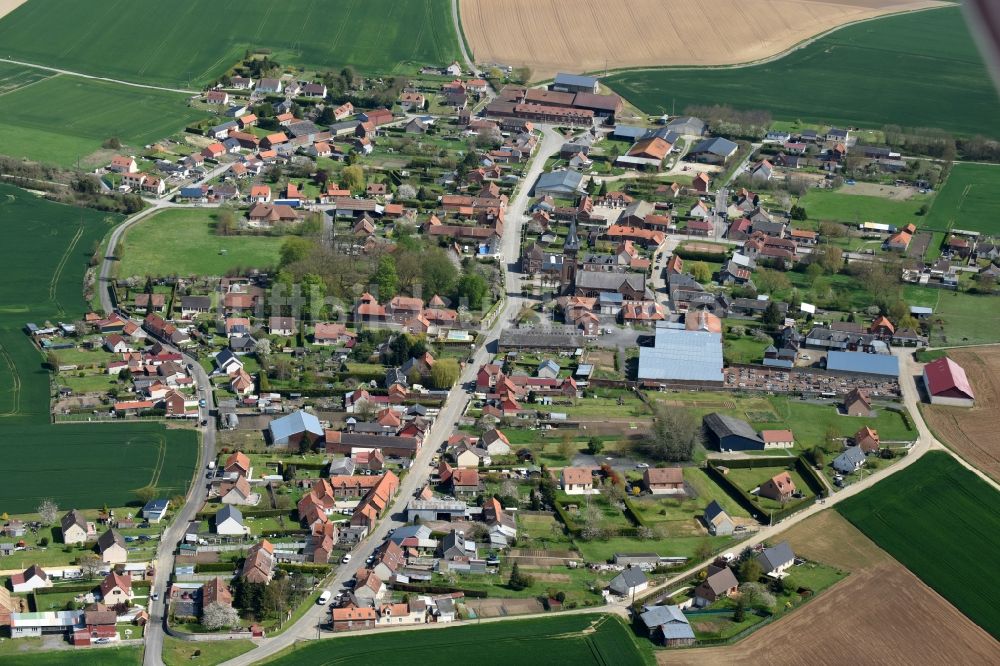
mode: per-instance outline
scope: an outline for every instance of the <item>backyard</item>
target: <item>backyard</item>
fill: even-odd
[[[220,236],[213,233],[216,213],[209,209],[193,209],[166,210],[138,223],[127,232],[119,248],[121,262],[118,267],[119,279],[134,276],[160,276],[181,275],[220,276],[237,267],[266,269],[277,265],[280,246],[284,240],[281,236],[259,235]]]

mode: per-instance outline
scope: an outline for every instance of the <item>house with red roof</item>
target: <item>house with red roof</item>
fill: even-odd
[[[924,384],[931,404],[967,407],[973,407],[975,403],[974,392],[963,368],[948,357],[943,357],[925,365],[922,373]]]

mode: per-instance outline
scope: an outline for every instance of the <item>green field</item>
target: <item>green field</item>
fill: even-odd
[[[743,109],[769,110],[776,119],[879,128],[889,123],[907,127],[932,127],[964,135],[982,134],[1000,138],[1000,127],[994,122],[1000,113],[1000,101],[957,7],[879,19],[848,26],[774,61],[747,67],[719,68],[656,69],[617,73],[603,81],[646,113],[680,112],[689,105],[727,105]]]
[[[256,647],[250,640],[205,641],[194,643],[165,636],[162,655],[164,666],[180,666],[184,664],[218,664],[238,656]],[[192,657],[195,651],[199,651],[200,657]]]
[[[11,649],[0,652],[0,661],[6,666],[138,666],[142,661],[143,647],[106,648],[92,649],[75,649],[21,652],[15,651],[18,647],[24,647],[23,642],[37,639],[18,639],[5,641]]]
[[[264,50],[282,64],[337,71],[348,65],[364,72],[390,73],[415,70],[418,64],[447,65],[460,55],[448,0],[340,0],[334,3],[321,0],[287,0],[277,3],[266,0],[175,0],[166,3],[153,0],[31,0],[0,21],[0,39],[4,57],[122,80],[190,88],[208,84],[243,57],[247,50]]]
[[[115,135],[125,144],[138,147],[160,140],[181,130],[191,121],[207,115],[186,105],[187,96],[179,93],[145,89],[63,75],[34,78],[25,74],[40,72],[0,63],[0,91],[20,80],[21,85],[0,94],[0,152],[15,158],[25,158],[66,166],[76,165],[78,158],[83,166],[104,165],[108,160],[106,155],[94,155],[106,139]]]
[[[930,452],[906,469],[884,480],[872,488],[837,505],[837,510],[881,547],[902,563],[974,621],[995,637],[1000,638],[1000,606],[996,602],[995,593],[1000,587],[1000,573],[991,563],[1000,549],[1000,494],[945,452]]]
[[[562,664],[609,666],[628,666],[653,663],[652,652],[647,642],[642,648],[621,619],[615,615],[568,615],[532,620],[516,620],[430,630],[381,633],[375,641],[371,635],[296,643],[295,647],[264,663],[285,666],[305,664],[312,666],[366,662],[387,666],[472,660],[479,666],[539,665]],[[594,631],[584,634],[591,627]]]
[[[42,356],[30,343],[22,330],[26,322],[76,321],[86,308],[82,293],[83,271],[96,245],[121,217],[53,203],[16,188],[0,184],[0,227],[6,240],[0,247],[0,263],[4,268],[4,280],[0,288],[0,444],[4,449],[0,475],[0,511],[15,513],[33,511],[42,497],[52,497],[62,506],[94,507],[104,503],[122,505],[135,500],[132,490],[153,482],[168,496],[184,492],[193,475],[198,439],[192,430],[167,430],[157,423],[51,425],[49,414],[49,376]]]
[[[902,201],[873,196],[847,194],[835,191],[812,188],[797,201],[806,211],[811,220],[826,221],[835,221],[853,225],[869,221],[902,227],[909,223],[920,226],[926,221],[927,217],[916,214],[919,208],[933,198],[928,195],[918,195],[909,200]]]
[[[934,325],[929,340],[931,346],[984,344],[1000,342],[1000,299],[996,296],[972,294],[912,285],[907,285],[904,289],[904,297],[908,304],[934,308],[931,320]],[[938,325],[939,320],[944,324]]]
[[[132,276],[207,275],[223,276],[228,270],[240,267],[269,268],[277,264],[280,247],[284,239],[279,236],[218,236],[213,233],[215,212],[210,209],[191,208],[166,210],[138,223],[127,232],[120,246],[121,261],[117,275],[121,278]]]
[[[943,187],[939,193],[927,216],[927,226],[944,231],[953,228],[975,231],[994,235],[1000,233],[1000,166],[967,163],[954,165]]]

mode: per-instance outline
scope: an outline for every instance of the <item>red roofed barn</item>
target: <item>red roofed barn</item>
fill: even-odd
[[[923,372],[923,380],[931,403],[935,404],[968,407],[974,406],[974,394],[970,383],[963,368],[949,358],[943,357],[925,365]]]

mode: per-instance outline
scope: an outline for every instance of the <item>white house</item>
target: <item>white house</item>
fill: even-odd
[[[12,591],[16,593],[27,593],[39,588],[48,587],[52,587],[52,581],[44,570],[37,565],[31,565],[22,573],[11,575],[10,580]]]
[[[593,492],[593,477],[591,472],[588,468],[568,467],[561,470],[561,482],[563,490],[566,494],[588,494]]]
[[[243,370],[244,366],[241,361],[229,348],[225,348],[216,354],[215,359],[216,364],[220,371],[228,375],[234,375]]]
[[[840,455],[835,458],[832,464],[837,471],[845,474],[849,474],[855,472],[865,464],[866,456],[859,446],[852,446],[846,448]]]
[[[244,525],[242,513],[234,505],[228,504],[218,510],[215,515],[216,533],[220,535],[226,535],[241,536],[249,534],[249,529]]]

